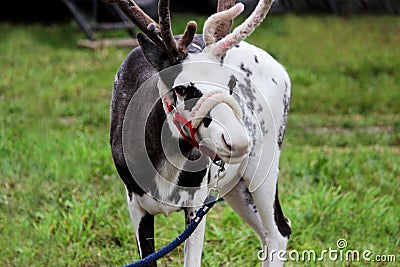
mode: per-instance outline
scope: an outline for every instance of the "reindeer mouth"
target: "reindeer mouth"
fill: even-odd
[[[221,154],[217,155],[219,156],[221,160],[228,164],[238,164],[240,163],[246,158],[247,154],[237,155],[239,156],[232,155],[228,155]]]
[[[236,164],[241,162],[247,157],[249,153],[249,149],[241,150],[240,151],[228,149],[229,150],[225,149],[219,153],[218,154],[218,155],[224,162],[232,164]]]
[[[213,147],[211,148],[210,149],[209,144],[200,143],[199,148],[200,151],[208,156],[213,160],[221,159],[224,162],[228,164],[237,164],[242,162],[248,155],[248,151],[245,153],[237,153],[226,151],[224,151],[218,152],[216,147],[213,142]]]

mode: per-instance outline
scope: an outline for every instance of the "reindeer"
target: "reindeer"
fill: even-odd
[[[130,215],[135,231],[140,257],[143,258],[154,252],[154,215],[161,214],[167,216],[172,212],[184,210],[187,225],[213,189],[217,190],[220,196],[254,229],[260,240],[262,247],[283,255],[291,232],[290,222],[283,214],[279,201],[277,187],[280,153],[288,116],[291,86],[289,77],[283,66],[266,52],[244,41],[263,20],[271,7],[273,0],[260,0],[253,13],[231,32],[232,20],[244,10],[243,4],[230,0],[219,0],[218,12],[209,17],[205,23],[202,35],[196,34],[197,24],[193,21],[188,22],[184,34],[175,36],[171,31],[169,0],[159,0],[159,24],[143,12],[133,0],[104,0],[109,3],[116,3],[141,31],[137,36],[140,46],[132,50],[119,68],[115,78],[111,107],[110,143],[115,166],[125,186]],[[204,218],[196,230],[184,244],[184,266],[200,266],[206,221]],[[280,266],[284,263],[276,258],[269,257],[262,266]]]

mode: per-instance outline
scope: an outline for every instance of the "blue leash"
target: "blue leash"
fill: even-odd
[[[156,252],[146,257],[145,258],[124,266],[122,267],[142,267],[163,257],[169,253],[180,245],[193,233],[204,216],[214,205],[218,201],[210,194],[205,201],[205,203],[202,208],[197,211],[196,216],[191,222],[182,234],[177,237],[169,244],[162,248]]]

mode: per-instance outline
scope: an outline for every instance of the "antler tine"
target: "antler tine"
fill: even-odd
[[[221,22],[225,22],[231,20],[236,17],[241,13],[242,13],[244,9],[244,5],[241,3],[237,3],[237,4],[227,10],[216,13],[210,16],[206,21],[204,25],[203,31],[203,35],[206,45],[207,46],[215,43],[216,41],[214,36],[217,28],[220,24]]]
[[[195,34],[197,29],[197,23],[194,21],[189,21],[187,24],[186,28],[183,35],[182,36],[179,40],[178,43],[178,52],[181,59],[183,59],[187,54],[187,48],[193,40]]]
[[[233,22],[233,19],[229,19],[231,20],[221,22],[217,28],[215,34],[214,34],[216,41],[218,41],[230,33]],[[227,10],[233,6],[234,6],[235,2],[235,0],[219,0],[218,3],[217,8],[217,12],[221,12]]]
[[[145,34],[155,43],[164,50],[167,54],[171,63],[174,64],[185,57],[187,53],[187,46],[189,46],[193,39],[197,28],[196,22],[192,21],[188,22],[187,26],[184,33],[178,43],[176,41],[172,32],[171,26],[169,6],[169,0],[159,0],[159,5],[158,9],[160,26],[150,17],[132,0],[101,0],[104,2],[109,4],[116,3],[119,7],[130,20]]]
[[[175,63],[178,59],[179,56],[178,51],[178,46],[176,41],[172,32],[171,25],[169,5],[170,0],[159,0],[158,12],[159,14],[159,21],[161,29],[161,36],[165,45],[166,51],[169,57],[170,57],[170,61],[171,63]]]
[[[260,0],[254,11],[252,13],[243,23],[235,28],[232,33],[231,33],[216,43],[213,53],[216,57],[221,57],[226,51],[246,38],[252,33],[259,24],[263,21],[271,7],[274,0]]]
[[[108,3],[116,3],[118,6],[131,21],[145,34],[154,42],[159,46],[164,47],[163,42],[159,34],[160,30],[160,26],[150,17],[132,0],[102,0]]]

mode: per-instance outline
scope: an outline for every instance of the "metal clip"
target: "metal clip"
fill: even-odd
[[[215,185],[211,188],[209,190],[209,196],[211,196],[218,200],[220,196],[219,193],[218,186],[219,180],[223,178],[226,174],[225,163],[221,160],[215,163],[219,167],[216,175],[215,175],[213,180],[217,180],[215,181]]]
[[[218,179],[217,181],[218,183],[218,180],[223,178],[226,174],[225,164],[222,160],[221,163],[218,165],[219,167],[216,178]]]

